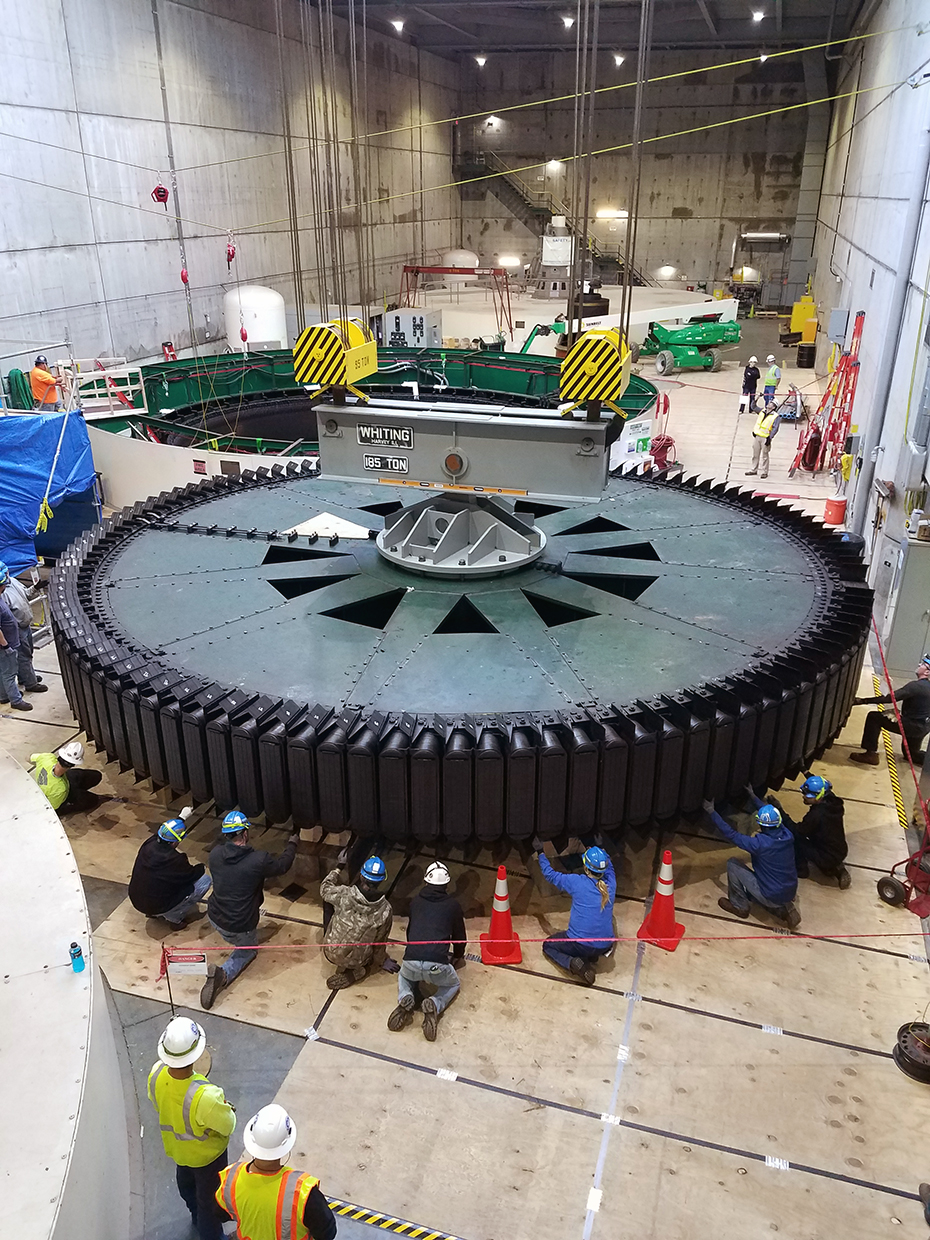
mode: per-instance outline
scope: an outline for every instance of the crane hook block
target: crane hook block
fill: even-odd
[[[560,374],[560,395],[562,400],[571,402],[568,408],[562,410],[564,416],[582,404],[600,400],[625,417],[616,404],[630,383],[631,353],[621,332],[614,328],[594,328],[585,332],[574,342],[561,363]]]
[[[318,385],[320,390],[315,396],[332,389],[348,389],[364,400],[369,399],[353,385],[378,370],[377,348],[371,329],[359,319],[345,319],[311,326],[305,329],[298,338],[293,349],[294,369],[298,383]]]

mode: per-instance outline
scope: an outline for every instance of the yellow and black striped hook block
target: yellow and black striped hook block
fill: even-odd
[[[360,380],[376,372],[378,367],[376,342],[370,328],[359,319],[345,319],[310,326],[303,331],[297,340],[293,350],[295,376],[299,384],[314,384],[320,387],[314,395],[315,399],[328,391],[351,391],[365,402],[369,398],[354,385]]]
[[[600,403],[605,404],[622,417],[627,416],[617,403],[630,382],[631,353],[621,332],[614,328],[592,328],[579,337],[572,345],[561,364],[560,373],[560,398],[571,403],[561,413],[566,417],[582,404],[588,405],[589,416],[600,417]]]

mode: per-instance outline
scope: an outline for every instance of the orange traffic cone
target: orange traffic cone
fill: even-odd
[[[663,856],[652,904],[637,932],[637,938],[650,942],[669,951],[674,951],[684,934],[686,928],[675,920],[675,912],[671,850],[665,850]]]
[[[519,939],[513,930],[507,881],[506,866],[499,866],[494,895],[489,933],[480,935],[482,962],[486,964],[518,964],[523,960]]]

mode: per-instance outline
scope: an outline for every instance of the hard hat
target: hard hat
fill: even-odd
[[[756,821],[761,828],[766,829],[773,829],[779,827],[782,821],[780,812],[775,806],[768,804],[763,804],[756,813]]]
[[[925,653],[921,659],[919,664],[930,667],[930,653]]]
[[[255,1158],[271,1161],[285,1158],[295,1144],[297,1137],[297,1128],[284,1108],[277,1104],[272,1103],[264,1107],[248,1121],[243,1134],[243,1140],[246,1151]]]
[[[83,745],[77,741],[72,741],[61,747],[58,751],[58,758],[70,766],[78,766],[82,765],[84,757],[84,752]]]
[[[10,575],[9,570],[5,562],[0,561],[0,585],[4,585],[8,583],[10,579]]]
[[[771,354],[767,356],[766,361],[768,363],[775,363],[776,360],[774,355]]]
[[[609,856],[604,850],[596,846],[592,846],[585,851],[582,858],[583,866],[591,873],[597,875],[605,873],[609,865]]]
[[[206,1045],[206,1035],[202,1027],[190,1018],[178,1016],[171,1020],[159,1039],[158,1046],[158,1055],[161,1061],[171,1067],[184,1067],[194,1063],[202,1054]]]
[[[448,884],[451,880],[450,873],[444,864],[440,862],[433,862],[427,869],[425,875],[425,882],[430,885],[441,886]]]
[[[237,810],[227,813],[223,820],[222,829],[222,834],[234,834],[239,833],[250,828],[251,825],[248,818],[240,811]]]
[[[35,365],[37,366],[48,367],[48,361],[45,355],[38,355],[35,360]]]
[[[749,359],[749,364],[757,364],[759,359],[755,356],[751,356]]]
[[[157,833],[159,838],[170,843],[176,843],[182,841],[187,831],[187,828],[183,819],[179,818],[172,818],[163,823],[159,828]]]
[[[819,801],[831,790],[832,786],[828,780],[816,775],[809,775],[802,784],[799,790],[804,797],[815,801]]]
[[[382,882],[386,875],[386,867],[384,862],[379,856],[372,856],[366,860],[361,869],[361,875],[371,882],[376,883]]]

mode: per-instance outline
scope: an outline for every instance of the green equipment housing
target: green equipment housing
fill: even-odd
[[[721,316],[717,314],[692,319],[686,324],[676,327],[668,327],[660,323],[651,323],[646,338],[639,347],[633,346],[634,361],[643,356],[655,356],[655,369],[660,376],[678,369],[706,369],[717,373],[722,367],[722,357],[718,346],[727,343],[738,343],[741,337],[740,325],[735,321],[721,321]]]

